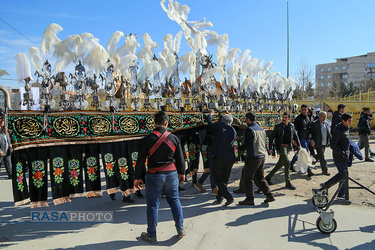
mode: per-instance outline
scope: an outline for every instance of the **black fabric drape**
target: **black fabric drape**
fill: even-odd
[[[84,145],[70,145],[66,148],[68,152],[68,158],[67,162],[69,178],[69,191],[70,197],[78,197],[83,196],[83,166],[82,157]]]
[[[18,206],[30,202],[30,197],[28,189],[28,187],[26,179],[27,159],[27,150],[25,149],[26,150],[22,150],[14,151],[12,154],[12,179],[13,195],[15,204],[13,205]]]
[[[30,198],[31,202],[30,204],[31,208],[42,207],[48,207],[47,200],[47,190],[48,186],[47,179],[47,169],[48,151],[48,147],[39,147],[29,149],[28,154],[29,174]]]
[[[57,146],[53,147],[49,147],[50,167],[50,175],[53,201],[55,205],[62,204],[62,203],[71,202],[69,195],[70,195],[69,190],[69,182],[70,184],[69,176],[68,159],[68,155],[67,146]]]
[[[126,141],[122,141],[124,142],[119,142],[114,144],[114,151],[115,157],[119,171],[118,180],[119,180],[120,190],[123,191],[133,188],[133,183],[130,182],[130,177],[129,179],[131,165],[129,164],[128,155],[127,145]]]
[[[87,197],[95,197],[102,196],[101,187],[100,169],[99,164],[99,144],[88,144],[85,148],[84,168],[85,170],[85,180]]]
[[[108,194],[112,194],[118,192],[119,190],[119,169],[114,152],[115,147],[116,149],[115,143],[102,143],[104,144],[100,144],[100,150],[102,157],[102,163],[104,170],[106,182],[107,192]]]

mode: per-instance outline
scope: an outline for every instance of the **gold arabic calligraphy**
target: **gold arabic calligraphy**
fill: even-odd
[[[57,118],[54,122],[54,126],[58,134],[68,136],[73,136],[77,134],[78,134],[79,128],[79,126],[78,122],[74,119],[66,117],[60,117],[62,118]]]
[[[39,136],[42,132],[42,128],[43,128],[40,122],[32,118],[20,118],[15,121],[14,130],[15,128],[16,133],[22,137],[32,137]]]

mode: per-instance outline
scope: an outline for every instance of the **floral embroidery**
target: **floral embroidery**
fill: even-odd
[[[206,162],[207,160],[207,145],[202,145],[201,149],[203,161]]]
[[[106,170],[109,177],[112,177],[114,175],[114,171],[113,169],[115,162],[113,160],[113,155],[110,153],[108,153],[104,155],[104,160],[106,164]]]
[[[62,175],[64,171],[63,162],[63,158],[59,157],[57,157],[52,160],[53,170],[54,180],[55,178],[56,183],[60,183],[64,180],[63,179]]]
[[[236,159],[237,158],[239,154],[238,153],[238,143],[236,140],[233,145],[234,147],[234,151]]]
[[[77,186],[79,184],[79,180],[78,178],[80,173],[79,164],[79,160],[75,159],[72,159],[68,161],[69,174],[70,180],[70,184],[74,186]]]
[[[86,160],[86,164],[88,176],[91,181],[93,181],[97,179],[96,170],[97,172],[97,159],[94,157],[90,157]]]
[[[138,152],[133,152],[131,155],[132,160],[132,164],[134,171],[135,169],[135,168],[137,161],[138,156]]]
[[[41,161],[37,160],[37,161],[32,162],[32,172],[33,184],[38,188],[42,187],[44,185],[43,178],[45,174],[45,165],[43,161]]]
[[[196,145],[194,143],[190,143],[189,146],[189,156],[191,161],[194,161],[196,158]]]
[[[22,193],[24,189],[23,178],[24,180],[23,167],[23,166],[21,162],[18,162],[16,165],[16,176],[17,174],[16,180],[18,188]]]
[[[123,180],[127,180],[129,176],[127,173],[128,171],[127,159],[124,157],[118,159],[119,170],[121,175],[121,177]]]
[[[187,142],[186,144],[185,142],[184,147],[185,157],[188,163],[189,161],[190,163],[189,154],[189,150]]]

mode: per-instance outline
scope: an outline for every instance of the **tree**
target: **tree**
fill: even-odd
[[[340,98],[345,96],[346,88],[345,84],[341,81],[339,80],[335,80],[331,86],[330,93],[330,95],[335,99],[340,99]]]
[[[295,92],[295,96],[297,96],[298,95],[300,99],[306,99],[310,97],[315,97],[314,90],[315,81],[314,76],[314,70],[306,59],[301,59],[299,63],[297,65],[297,72],[295,75],[296,82],[297,88]]]

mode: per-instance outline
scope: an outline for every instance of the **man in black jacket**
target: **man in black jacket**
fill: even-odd
[[[311,121],[307,115],[308,110],[308,106],[304,103],[301,107],[301,113],[296,117],[294,121],[294,125],[301,143],[301,147],[305,148],[309,153],[310,134],[310,131]],[[298,154],[295,154],[290,164],[290,167],[293,172],[295,162],[296,162],[298,158]],[[310,177],[316,175],[314,174],[309,166],[307,170],[309,178]]]
[[[346,106],[345,104],[339,104],[338,106],[338,110],[333,113],[331,128],[331,133],[333,133],[333,131],[336,125],[341,122],[342,118],[342,114],[345,112]]]
[[[269,154],[273,155],[274,146],[274,139],[275,141],[275,147],[280,155],[280,157],[276,165],[272,170],[265,178],[270,186],[272,185],[271,178],[280,168],[284,166],[285,179],[286,183],[286,187],[293,190],[296,189],[291,183],[289,172],[289,162],[288,155],[289,151],[293,148],[293,139],[300,150],[300,142],[296,131],[295,130],[294,126],[290,121],[290,114],[286,112],[283,115],[282,122],[276,125],[274,129],[269,138]]]
[[[358,124],[359,134],[361,142],[360,146],[360,150],[361,149],[365,148],[365,161],[370,162],[374,162],[374,160],[370,159],[369,156],[369,136],[371,133],[370,121],[371,119],[371,112],[370,108],[366,108],[364,109],[364,113],[360,118]]]
[[[330,145],[333,151],[333,157],[334,163],[338,170],[338,173],[326,182],[321,184],[320,184],[322,189],[336,182],[344,177],[344,171],[348,169],[348,160],[350,152],[349,126],[351,126],[353,120],[351,115],[345,112],[342,116],[342,122],[337,125],[332,134],[332,139]],[[341,188],[338,195],[338,199],[344,199],[344,195],[345,191],[344,188]]]
[[[322,174],[326,175],[330,175],[327,168],[327,163],[324,156],[325,148],[330,145],[329,144],[331,139],[330,129],[329,131],[329,126],[326,120],[327,114],[324,110],[319,113],[319,119],[312,122],[311,129],[311,138],[310,142],[313,147],[315,147],[315,148],[317,152],[316,156],[317,160],[319,160],[321,166],[322,172]]]
[[[145,178],[146,188],[147,212],[147,222],[148,226],[147,231],[141,234],[140,238],[153,244],[157,244],[156,233],[156,229],[158,218],[158,210],[161,196],[164,189],[168,204],[171,208],[179,239],[186,235],[183,225],[183,215],[178,193],[179,183],[185,181],[184,169],[185,171],[185,163],[180,141],[177,137],[167,131],[169,116],[163,111],[159,111],[155,116],[155,130],[150,134],[144,137],[140,145],[138,158],[135,169],[135,174],[134,187],[139,189]],[[145,164],[147,158],[148,160],[148,168],[146,172]]]

